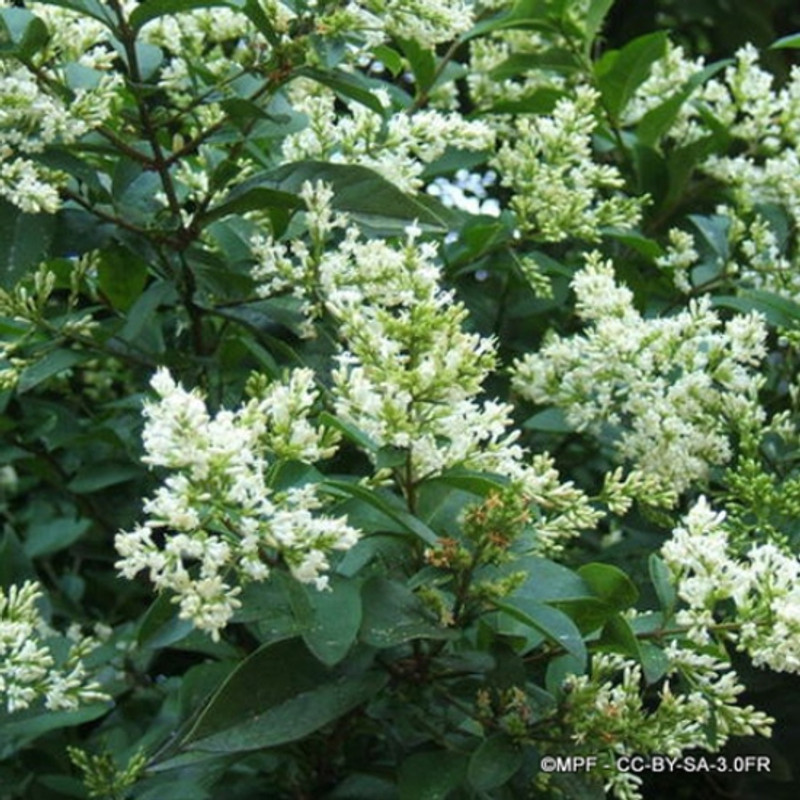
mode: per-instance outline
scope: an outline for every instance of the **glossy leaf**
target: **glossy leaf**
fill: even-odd
[[[774,326],[790,328],[797,326],[800,321],[800,304],[789,298],[780,296],[768,291],[752,289],[744,289],[736,296],[719,295],[712,297],[712,306],[731,308],[744,313],[758,312],[764,316],[768,322]]]
[[[347,212],[355,221],[369,229],[380,231],[402,233],[407,225],[416,221],[421,227],[434,231],[443,231],[453,226],[457,217],[453,212],[446,209],[431,198],[408,196],[371,170],[364,167],[313,161],[303,161],[283,166],[262,176],[263,183],[281,191],[298,195],[305,181],[324,181],[332,186],[334,193],[332,205],[338,210]]]
[[[387,648],[418,638],[447,639],[453,637],[453,632],[441,626],[431,613],[414,594],[401,583],[382,577],[377,577],[368,581],[364,586],[362,592],[363,618],[360,637],[363,642],[376,648]]]
[[[498,734],[484,741],[471,755],[468,767],[467,777],[472,788],[480,792],[490,791],[501,786],[511,779],[522,765],[523,756],[521,748],[507,734]]]
[[[50,352],[24,369],[21,374],[17,386],[17,392],[22,393],[27,392],[50,378],[60,374],[73,366],[86,360],[90,357],[89,353],[63,349],[57,349]]]
[[[512,571],[521,570],[528,576],[522,586],[517,590],[518,594],[540,602],[549,602],[588,598],[592,600],[595,596],[589,586],[578,573],[561,564],[538,556],[528,556],[517,560],[508,569]]]
[[[619,568],[609,564],[591,563],[578,568],[578,573],[595,595],[603,600],[611,607],[621,611],[632,607],[638,598],[639,592],[629,577]]]
[[[541,431],[551,433],[570,433],[574,431],[574,427],[568,422],[562,409],[558,408],[548,408],[535,414],[527,419],[523,424],[523,427],[529,430]]]
[[[643,115],[636,128],[636,132],[639,142],[645,145],[655,145],[669,129],[677,118],[681,108],[689,99],[695,90],[723,69],[731,64],[732,60],[726,59],[709,65],[688,79],[681,89],[658,105],[652,108]]]
[[[373,506],[399,525],[402,529],[431,545],[435,544],[439,541],[437,534],[418,518],[407,511],[393,498],[381,494],[358,484],[334,480],[326,480],[319,486],[323,490],[342,497],[353,497]]]
[[[48,733],[65,728],[73,728],[97,719],[109,712],[109,705],[105,703],[95,703],[70,711],[55,711],[33,708],[9,714],[3,710],[0,714],[0,759],[6,759],[33,740]]]
[[[587,659],[586,647],[580,631],[570,617],[555,608],[525,597],[512,597],[502,601],[495,601],[495,605],[501,610],[524,624],[528,625],[541,633],[552,643],[558,646],[577,659],[578,663],[585,667]]]
[[[629,42],[621,49],[607,52],[595,65],[595,72],[605,108],[607,109],[613,121],[617,119],[637,89],[649,76],[653,63],[666,53],[667,32],[658,32],[642,36]]]
[[[55,218],[48,214],[25,214],[5,200],[0,200],[0,288],[9,289],[25,275],[36,267],[46,256],[56,228]]]
[[[588,54],[595,39],[602,27],[606,17],[611,8],[614,4],[614,0],[591,0],[585,14],[585,28],[586,32],[585,51]]]
[[[325,665],[332,666],[340,662],[347,654],[358,635],[362,620],[362,608],[359,582],[332,576],[329,590],[320,591],[295,581],[291,581],[289,595],[294,615],[301,627],[303,639],[311,652]]]
[[[358,73],[350,73],[339,70],[325,70],[309,68],[297,69],[297,75],[306,77],[332,89],[336,94],[353,100],[382,116],[386,115],[386,109],[373,91],[374,88],[383,87],[382,83],[369,81]]]
[[[146,23],[163,16],[172,15],[203,8],[226,6],[231,4],[225,0],[147,0],[147,2],[139,4],[130,15],[129,23],[133,29],[139,31]]]
[[[24,541],[24,549],[27,555],[33,558],[58,552],[68,547],[80,538],[91,526],[91,521],[84,518],[75,519],[65,518],[57,518],[37,523],[29,528]]]
[[[649,575],[655,590],[665,618],[669,618],[674,611],[677,600],[677,596],[672,577],[670,572],[663,560],[656,553],[652,553],[648,560]]]
[[[780,38],[770,45],[769,49],[796,49],[800,48],[800,33],[795,33]]]
[[[292,639],[263,646],[242,662],[228,678],[182,741],[182,748],[217,753],[234,753],[271,747],[295,741],[319,729],[367,701],[387,683],[388,675],[383,671],[331,670],[318,661],[300,640]]]
[[[398,784],[400,800],[446,800],[456,788],[460,786],[466,777],[467,765],[466,757],[458,753],[447,751],[433,751],[413,755],[407,758],[400,767]]]
[[[128,248],[116,244],[108,248],[104,248],[99,254],[97,267],[99,285],[101,290],[115,308],[125,311],[129,310],[133,304],[139,297],[144,289],[148,276],[148,262]]]
[[[28,60],[47,43],[49,36],[48,28],[41,19],[24,8],[10,7],[0,8],[0,55],[4,53],[12,54],[23,60]]]

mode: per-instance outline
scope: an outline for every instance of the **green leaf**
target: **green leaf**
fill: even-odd
[[[512,616],[498,611],[493,615],[484,616],[484,621],[506,640],[518,655],[525,656],[543,644],[545,637],[540,631]]]
[[[545,685],[548,692],[555,698],[561,697],[564,693],[565,687],[565,683],[570,676],[579,675],[583,674],[587,666],[570,654],[563,654],[554,658],[548,663],[545,678]]]
[[[0,759],[6,759],[29,742],[52,731],[67,728],[74,728],[94,720],[108,713],[110,706],[104,703],[94,703],[73,711],[52,711],[39,708],[20,711],[9,714],[4,711],[0,714]]]
[[[663,248],[654,240],[640,234],[627,230],[623,230],[610,228],[604,230],[604,235],[609,238],[617,241],[633,250],[652,262],[663,255]]]
[[[467,769],[467,758],[462,754],[441,750],[414,754],[406,759],[400,766],[398,780],[399,796],[400,800],[445,800],[465,780]]]
[[[616,651],[635,658],[642,666],[644,676],[647,683],[652,684],[660,680],[664,675],[669,666],[669,660],[661,648],[639,637],[661,635],[665,619],[661,614],[648,612],[634,618],[632,622],[619,614],[610,619],[606,625],[598,642],[600,649]]]
[[[98,282],[100,290],[116,309],[128,311],[141,294],[146,284],[148,273],[148,262],[127,247],[115,244],[100,251],[98,261]]]
[[[503,569],[504,572],[524,571],[528,576],[524,584],[518,590],[516,594],[541,602],[567,601],[577,599],[596,599],[591,589],[579,574],[565,566],[539,556],[528,556],[516,560]]]
[[[362,620],[362,608],[359,582],[334,576],[330,577],[330,590],[320,591],[295,581],[291,582],[289,595],[294,615],[301,627],[303,639],[311,652],[325,665],[334,666],[346,656],[358,635]]]
[[[505,12],[480,21],[470,30],[460,37],[465,41],[495,31],[518,28],[551,31],[555,31],[558,27],[558,20],[551,18],[551,9],[549,0],[517,0],[511,9]]]
[[[333,790],[325,795],[325,800],[397,800],[398,796],[396,784],[393,779],[380,777],[356,772],[351,772],[339,782]]]
[[[492,69],[489,73],[489,77],[493,80],[500,81],[515,77],[530,71],[549,71],[563,74],[573,72],[579,69],[580,65],[573,51],[566,48],[551,48],[540,52],[528,53],[513,53],[504,61]]]
[[[640,655],[639,642],[629,622],[618,613],[609,619],[604,627],[599,643],[613,650],[635,658],[640,661]]]
[[[602,27],[605,19],[615,0],[591,0],[589,6],[584,15],[584,21],[586,33],[585,46],[584,50],[587,55],[590,53],[592,45],[598,33]]]
[[[800,33],[795,33],[780,38],[771,44],[768,49],[796,49],[800,48]]]
[[[436,57],[433,49],[422,47],[415,39],[405,39],[398,42],[411,68],[419,92],[425,93],[431,88],[436,75]]]
[[[136,638],[137,645],[142,648],[160,649],[174,644],[187,636],[194,629],[191,620],[183,620],[178,618],[177,606],[167,594],[160,594],[142,617],[139,623]]]
[[[181,677],[179,692],[179,701],[182,718],[187,718],[206,703],[236,666],[236,662],[228,661],[221,662],[208,662],[190,667]]]
[[[472,263],[482,255],[495,251],[505,243],[511,240],[513,236],[513,226],[505,220],[482,216],[475,216],[469,218],[459,232],[459,237],[445,250],[447,263],[450,268]],[[458,150],[453,155],[459,155]]]
[[[0,587],[7,588],[14,584],[18,584],[27,579],[39,579],[30,557],[15,532],[10,526],[6,525],[0,544]]]
[[[613,120],[617,120],[636,90],[649,76],[652,64],[665,55],[668,35],[665,31],[661,31],[639,37],[629,42],[621,49],[606,52],[595,66],[595,72],[605,107]]]
[[[712,306],[732,308],[743,313],[757,312],[763,315],[770,324],[777,327],[793,328],[797,326],[800,321],[800,304],[790,298],[782,297],[767,291],[750,289],[740,291],[739,296],[712,296]]]
[[[730,59],[725,59],[709,65],[689,78],[681,89],[663,102],[646,112],[639,122],[636,128],[636,134],[640,143],[646,146],[654,146],[672,125],[685,102],[689,99],[694,90],[727,66],[734,62]]]
[[[114,30],[117,21],[111,8],[99,0],[48,0],[48,4],[70,9],[77,12],[80,15],[87,15],[101,22]]]
[[[240,595],[241,607],[234,612],[232,623],[257,623],[261,643],[269,643],[299,636],[302,632],[301,622],[297,619],[290,596],[290,587],[297,582],[283,572],[273,571],[268,580],[257,583],[250,583],[244,586]]]
[[[366,582],[362,590],[363,619],[359,638],[367,644],[379,648],[389,648],[408,641],[422,638],[445,639],[453,637],[453,632],[441,626],[417,596],[401,583],[382,577],[376,577]]]
[[[314,182],[323,181],[331,185],[334,192],[332,203],[334,208],[348,213],[355,222],[371,230],[397,234],[402,233],[409,223],[417,222],[423,229],[440,232],[456,226],[458,218],[456,214],[446,209],[430,197],[412,197],[404,194],[391,183],[366,167],[314,161],[302,161],[283,166],[260,177],[263,183],[283,192],[298,194],[306,181]]]
[[[438,538],[437,534],[415,516],[404,510],[392,496],[383,495],[358,484],[329,479],[319,484],[319,489],[341,497],[353,497],[373,506],[399,525],[404,530],[416,536],[428,544],[433,545],[437,544]]]
[[[670,666],[670,660],[661,648],[651,642],[645,641],[639,641],[639,654],[644,676],[647,683],[651,685],[657,682],[663,678]]]
[[[56,225],[56,219],[53,215],[43,214],[26,214],[4,200],[0,200],[0,288],[10,289],[27,273],[37,266],[48,254]]]
[[[77,494],[86,494],[98,491],[141,477],[142,469],[136,465],[128,462],[121,462],[108,461],[104,462],[89,462],[83,465],[76,475],[67,485],[69,490]]]
[[[260,300],[230,305],[226,307],[202,306],[205,310],[224,318],[234,320],[259,335],[284,335],[284,328],[297,334],[303,321],[299,300],[291,296],[279,296]]]
[[[17,386],[17,390],[19,394],[25,393],[50,378],[64,371],[77,364],[90,358],[89,353],[63,349],[51,350],[47,355],[22,370]]]
[[[700,243],[708,256],[715,259],[721,267],[730,258],[730,244],[729,239],[730,219],[723,215],[701,215],[691,214],[688,218],[700,236]]]
[[[570,617],[557,609],[526,597],[515,596],[502,601],[495,601],[495,605],[510,616],[542,633],[550,642],[562,648],[568,653],[576,658],[584,669],[587,662],[587,650],[580,631]]]
[[[176,290],[172,283],[165,281],[155,281],[138,298],[128,312],[126,321],[122,329],[117,336],[121,341],[134,343],[138,348],[145,345],[160,353],[163,349],[160,320],[158,310],[161,305],[172,303],[176,298]]]
[[[0,55],[7,53],[11,54],[23,61],[27,61],[46,44],[49,38],[49,33],[46,25],[40,18],[23,8],[12,7],[0,8]]]
[[[156,196],[161,189],[160,179],[156,173],[149,171],[142,171],[139,175],[125,184],[121,191],[114,187],[115,202],[118,214],[135,224],[148,226],[153,224],[153,219],[160,209]]]
[[[408,450],[388,445],[379,448],[376,454],[375,465],[376,470],[390,469],[404,465],[408,459]]]
[[[648,564],[649,574],[665,619],[671,617],[674,611],[677,600],[676,590],[673,584],[671,574],[665,563],[657,553],[651,553],[649,557]]]
[[[581,633],[585,635],[601,628],[609,618],[615,613],[615,609],[603,600],[596,598],[574,598],[561,601],[552,601],[550,604],[567,614],[575,623]]]
[[[578,573],[592,591],[596,595],[612,607],[620,611],[628,609],[635,604],[639,594],[638,590],[629,577],[620,569],[612,565],[599,563],[590,563],[579,568]]]
[[[319,421],[322,426],[336,429],[349,441],[355,444],[367,453],[376,454],[379,448],[377,444],[365,433],[355,426],[329,413],[323,411],[319,416]]]
[[[68,547],[80,538],[91,526],[91,521],[84,518],[75,519],[63,518],[49,520],[33,525],[28,529],[24,544],[25,553],[32,558],[39,557],[57,552]]]
[[[387,111],[377,96],[372,90],[383,83],[369,80],[358,73],[348,73],[338,69],[323,70],[305,67],[296,70],[294,74],[298,76],[303,76],[322,84],[333,90],[339,96],[351,99],[368,108],[383,117]]]
[[[506,476],[468,470],[452,469],[424,482],[424,487],[436,487],[442,485],[450,487],[481,497],[486,497],[492,493],[503,492],[508,486],[510,481]]]
[[[500,100],[494,103],[487,109],[487,113],[522,114],[548,114],[552,112],[560,98],[565,97],[565,91],[550,87],[544,87],[535,91],[531,94],[519,100]]]
[[[569,433],[574,432],[574,427],[567,421],[565,413],[562,409],[553,407],[544,410],[533,415],[522,423],[522,427],[528,430],[533,430],[551,433]]]
[[[511,779],[522,765],[523,755],[519,746],[506,734],[498,734],[484,741],[471,755],[468,767],[467,775],[470,785],[477,791],[481,792],[490,791],[501,786]]]
[[[140,30],[146,23],[163,16],[170,15],[202,8],[225,6],[231,6],[227,0],[149,0],[138,5],[130,16],[129,21],[130,26],[136,31]]]
[[[276,746],[299,740],[335,720],[373,697],[388,681],[388,673],[327,668],[314,657],[300,640],[292,639],[265,645],[246,658],[226,680],[181,743],[183,749],[220,753],[236,753]]]
[[[281,38],[275,29],[270,19],[265,12],[258,0],[246,0],[242,4],[241,0],[237,2],[232,2],[228,4],[232,7],[240,9],[246,15],[272,46],[280,44]]]
[[[671,209],[679,200],[685,191],[689,180],[698,164],[704,161],[707,157],[716,152],[724,152],[727,147],[728,133],[714,130],[712,134],[692,142],[671,152],[667,164],[669,187],[666,196],[661,199],[659,209]]]

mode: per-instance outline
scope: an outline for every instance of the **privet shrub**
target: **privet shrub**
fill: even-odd
[[[0,12],[0,384],[3,534],[0,559],[0,795],[4,798],[390,798],[655,797],[662,789],[625,757],[687,758],[668,789],[699,771],[702,796],[736,788],[749,770],[789,778],[787,759],[763,740],[790,724],[800,658],[800,604],[797,347],[800,342],[800,70],[778,84],[751,45],[710,64],[657,31],[609,48],[601,32],[613,0],[145,0],[5,2]],[[781,718],[764,687],[784,697]]]

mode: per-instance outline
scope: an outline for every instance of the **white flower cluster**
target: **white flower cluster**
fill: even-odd
[[[691,60],[686,57],[682,47],[668,41],[665,55],[652,65],[649,76],[638,88],[623,110],[622,122],[626,125],[635,125],[649,112],[661,105],[667,99],[687,90],[690,79],[699,74],[705,65],[703,58]],[[695,125],[696,109],[691,103],[686,103],[679,111],[669,131],[669,137],[682,142],[696,138],[699,132]],[[696,91],[697,96],[701,96],[702,91],[699,87]]]
[[[617,772],[614,768],[614,756],[660,754],[675,758],[689,749],[718,750],[733,736],[770,735],[774,720],[751,706],[742,707],[736,703],[744,688],[727,660],[673,640],[664,651],[668,663],[664,680],[659,690],[657,704],[648,703],[645,698],[641,665],[619,654],[599,653],[593,656],[589,674],[568,677],[566,682],[568,710],[566,720],[575,743],[596,755],[609,756],[607,767],[610,771],[605,788],[621,800],[639,800],[641,779],[631,772]]]
[[[541,240],[555,242],[571,237],[592,241],[599,240],[602,227],[633,227],[638,223],[642,206],[647,198],[626,196],[618,191],[623,185],[623,178],[615,166],[598,163],[593,157],[591,137],[597,123],[593,112],[599,94],[588,86],[578,86],[572,97],[559,100],[551,116],[521,116],[516,120],[513,136],[503,144],[493,162],[501,177],[502,184],[514,190],[511,206],[517,213],[522,228]]]
[[[529,30],[496,31],[490,36],[478,37],[470,41],[470,69],[466,79],[472,101],[480,108],[490,108],[497,104],[516,103],[528,98],[541,89],[560,89],[565,85],[564,77],[555,70],[548,69],[546,65],[536,65],[511,77],[497,78],[497,70],[511,58],[527,55],[542,54],[559,42],[538,32]]]
[[[212,8],[197,8],[180,13],[160,16],[146,24],[140,33],[141,42],[163,49],[164,61],[159,67],[158,84],[168,95],[175,107],[192,109],[192,116],[196,120],[197,130],[214,122],[214,118],[223,114],[219,102],[198,103],[199,86],[196,64],[202,64],[206,80],[215,84],[214,96],[220,99],[237,96],[229,84],[234,80],[242,77],[245,69],[268,55],[270,45],[245,14],[230,8],[216,6]]]
[[[725,464],[732,456],[729,441],[731,433],[756,430],[764,424],[764,412],[756,397],[762,381],[755,368],[765,356],[766,326],[757,314],[735,316],[723,324],[706,299],[691,302],[687,310],[670,317],[646,319],[634,308],[630,291],[616,282],[612,266],[594,253],[587,258],[587,266],[574,277],[572,285],[577,297],[577,315],[589,325],[583,334],[570,337],[550,335],[538,353],[527,354],[514,365],[513,387],[523,396],[539,404],[553,404],[563,409],[574,428],[612,437],[620,457],[631,462],[642,473],[657,478],[662,488],[679,494],[696,481],[704,480],[711,465]]]
[[[702,645],[708,642],[717,623],[714,613],[719,603],[732,600],[735,606],[732,629],[725,636],[740,649],[748,653],[756,666],[766,666],[778,672],[800,673],[800,561],[770,542],[754,545],[742,556],[735,552],[726,529],[724,512],[714,512],[702,496],[662,548],[662,555],[676,582],[678,595],[689,606],[676,614],[676,623],[688,626],[691,638]]]
[[[689,275],[689,270],[699,262],[700,256],[695,247],[695,240],[691,233],[678,228],[672,228],[668,233],[668,242],[663,255],[658,257],[656,261],[657,266],[671,273],[676,287],[682,292],[689,293],[692,287]]]
[[[414,191],[422,185],[421,175],[426,165],[440,157],[448,147],[480,151],[492,149],[494,142],[493,130],[482,121],[467,121],[457,112],[445,113],[434,110],[426,110],[413,113],[390,113],[388,118],[359,103],[349,104],[349,114],[343,114],[336,107],[336,96],[333,92],[310,83],[296,83],[291,94],[295,109],[308,115],[308,127],[285,138],[282,151],[284,160],[320,159],[334,163],[355,164],[370,168],[404,191]],[[389,96],[383,89],[372,92],[387,111],[392,107]]]
[[[772,292],[777,295],[800,300],[800,275],[791,257],[784,251],[782,238],[772,223],[758,211],[748,212],[729,206],[720,205],[715,210],[716,216],[727,221],[727,259],[720,258],[717,264],[718,272],[712,279],[704,275],[705,280],[717,281],[723,278],[735,279],[740,286]],[[692,270],[701,263],[701,257],[696,247],[695,237],[687,231],[677,228],[669,230],[668,241],[664,254],[657,259],[657,265],[671,273],[676,287],[686,293],[691,292],[701,280]]]
[[[800,220],[800,68],[794,66],[784,86],[776,89],[773,75],[760,67],[758,52],[751,44],[736,52],[735,62],[716,77],[695,88],[681,107],[664,138],[664,142],[683,146],[714,133],[708,122],[709,117],[735,141],[730,153],[714,154],[701,163],[700,169],[729,189],[729,202],[715,210],[730,219],[731,250],[735,257],[725,268],[726,274],[735,276],[740,283],[766,289],[794,299],[800,298],[796,258],[798,235]],[[649,79],[640,86],[626,110],[626,123],[633,125],[647,112],[668,98],[686,90],[691,77],[699,74],[705,66],[704,59],[688,60],[680,47],[670,46],[665,57],[654,65]],[[678,246],[671,238],[664,266],[677,267],[675,277],[678,287],[685,290],[690,286],[683,257],[692,251]],[[781,206],[792,222],[787,243],[778,242],[784,235],[763,216],[763,208],[769,205]]]
[[[465,0],[353,0],[342,9],[325,15],[317,20],[317,29],[327,34],[360,33],[369,47],[383,43],[388,36],[416,41],[421,47],[430,48],[439,43],[451,40],[469,29],[473,22],[472,3]]]
[[[52,145],[70,144],[104,123],[113,113],[118,91],[122,84],[121,76],[103,71],[107,64],[96,61],[96,43],[86,32],[86,28],[95,30],[95,25],[81,18],[82,23],[73,25],[75,35],[68,52],[69,58],[78,60],[85,72],[93,75],[91,82],[84,73],[78,85],[72,86],[63,71],[61,40],[64,31],[56,25],[54,29],[60,31],[42,52],[36,55],[32,70],[5,59],[0,64],[0,195],[26,213],[55,213],[61,204],[57,188],[65,183],[66,176],[37,162],[37,156]],[[68,101],[52,86],[63,83],[73,97]],[[34,18],[26,9],[13,9],[23,22]],[[56,12],[56,21],[61,24],[63,15]],[[75,51],[79,45],[85,48],[80,54]],[[37,12],[45,7],[34,3]],[[71,23],[77,18],[72,14],[67,22]]]
[[[48,627],[35,605],[42,596],[42,589],[36,582],[29,581],[20,586],[14,584],[7,590],[0,589],[0,699],[10,713],[28,708],[42,697],[47,710],[73,710],[81,704],[108,699],[95,681],[91,681],[83,660],[99,643],[91,637],[82,636],[77,629],[70,631],[66,638],[68,642],[66,657],[57,657],[55,653],[63,651],[63,637]]]
[[[110,70],[117,56],[116,52],[108,46],[109,30],[100,20],[65,7],[35,0],[25,3],[25,7],[42,20],[47,26],[49,37],[41,54],[37,57],[41,62],[55,60],[63,62],[76,62],[93,70],[105,71]],[[8,0],[3,4],[11,6],[12,2]],[[130,5],[129,0],[125,0],[125,5]]]
[[[671,96],[688,91],[687,101],[682,105],[665,135],[667,139],[684,145],[698,140],[709,132],[702,113],[703,109],[710,111],[731,136],[751,141],[774,152],[779,148],[782,128],[800,109],[795,109],[797,89],[793,84],[800,78],[799,73],[781,93],[774,92],[772,75],[758,66],[758,52],[751,44],[745,45],[735,55],[736,63],[724,70],[721,78],[714,78],[692,87],[692,79],[699,77],[706,66],[704,58],[688,59],[680,46],[668,43],[666,55],[653,65],[649,77],[638,88],[626,107],[623,120],[625,124],[632,125]]]
[[[518,481],[522,491],[546,510],[538,529],[540,547],[553,547],[598,520],[586,497],[570,483],[562,484],[548,456],[539,456],[529,463],[525,452],[515,443],[519,433],[512,429],[511,406],[491,400],[478,401],[482,385],[495,363],[493,342],[463,329],[467,309],[440,286],[440,271],[435,262],[437,250],[434,244],[419,241],[420,229],[409,227],[405,241],[396,247],[382,240],[364,240],[359,230],[330,210],[331,191],[327,186],[306,184],[302,192],[308,208],[307,220],[312,246],[296,240],[288,246],[268,238],[255,241],[254,251],[259,262],[253,272],[266,296],[290,287],[315,318],[325,311],[335,317],[344,347],[332,376],[336,415],[363,431],[377,446],[406,450],[406,489],[451,467],[461,467],[498,473]],[[338,246],[325,243],[338,228],[343,234]]]
[[[286,382],[269,385],[236,411],[222,410],[212,417],[200,392],[184,390],[164,368],[158,371],[151,382],[160,400],[145,405],[144,462],[173,471],[145,504],[148,521],[130,532],[118,533],[114,544],[121,557],[116,566],[127,579],[146,569],[156,588],[173,591],[182,616],[217,639],[238,606],[239,587],[231,584],[232,575],[241,582],[266,580],[271,566],[281,559],[298,580],[326,588],[330,551],[350,549],[359,536],[343,519],[315,514],[322,504],[310,484],[275,492],[269,486],[268,471],[278,458],[311,462],[333,455],[335,438],[330,430],[313,426],[308,417],[317,398],[311,370],[296,369]]]

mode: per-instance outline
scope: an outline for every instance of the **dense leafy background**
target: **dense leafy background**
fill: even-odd
[[[165,365],[188,387],[201,387],[212,410],[238,405],[253,370],[276,380],[286,368],[307,365],[324,372],[336,347],[329,318],[319,324],[329,335],[305,340],[297,304],[287,297],[258,297],[253,289],[250,237],[261,228],[287,240],[303,235],[301,187],[309,179],[331,183],[335,206],[375,238],[399,237],[412,222],[440,241],[445,278],[468,308],[471,329],[496,338],[501,364],[540,347],[545,331],[577,331],[570,281],[587,247],[578,240],[517,242],[512,214],[475,216],[445,207],[425,193],[405,193],[367,167],[311,158],[283,164],[278,143],[306,123],[281,90],[293,72],[337,92],[337,113],[361,105],[381,111],[372,74],[339,69],[345,40],[294,30],[292,43],[230,85],[221,120],[202,135],[213,154],[198,166],[193,112],[177,113],[153,82],[167,51],[134,40],[148,19],[209,4],[152,0],[139,6],[117,42],[118,66],[129,78],[115,127],[92,131],[75,144],[45,148],[36,163],[69,174],[58,213],[26,213],[4,200],[0,209],[0,281],[10,297],[44,260],[56,277],[51,293],[27,317],[6,304],[0,334],[26,358],[15,385],[0,393],[0,460],[11,468],[1,486],[0,586],[35,577],[47,588],[46,613],[55,625],[105,623],[114,633],[92,658],[115,701],[72,712],[33,710],[0,716],[0,797],[41,800],[88,795],[66,747],[109,754],[120,768],[142,751],[150,767],[139,783],[119,794],[143,800],[274,797],[389,800],[442,797],[525,798],[538,761],[532,744],[514,739],[514,709],[482,728],[463,709],[487,685],[498,696],[527,681],[529,716],[544,721],[563,697],[559,680],[569,668],[581,669],[601,627],[604,645],[636,656],[657,675],[658,656],[641,648],[618,612],[664,605],[648,574],[648,556],[659,548],[677,517],[634,510],[613,522],[624,535],[620,544],[607,546],[608,522],[587,533],[557,563],[524,555],[513,566],[534,575],[515,596],[456,630],[443,625],[420,589],[440,578],[421,556],[440,536],[457,536],[460,513],[504,488],[496,476],[456,470],[422,483],[412,508],[400,491],[368,489],[356,482],[376,463],[399,475],[406,455],[375,444],[339,419],[344,446],[321,470],[291,461],[275,467],[273,488],[320,481],[340,512],[369,535],[337,564],[331,593],[318,593],[276,569],[274,580],[245,588],[242,607],[221,642],[193,629],[146,580],[124,581],[115,570],[114,534],[131,528],[160,477],[141,464],[142,404],[154,369]],[[648,192],[653,199],[636,233],[609,232],[600,245],[649,314],[675,311],[685,300],[655,263],[671,227],[691,221],[703,243],[702,261],[720,309],[764,311],[771,326],[763,403],[773,411],[789,406],[787,384],[797,367],[797,351],[780,346],[777,335],[800,321],[798,304],[713,271],[727,255],[727,224],[713,211],[726,190],[698,173],[700,159],[731,144],[719,125],[697,150],[658,150],[670,110],[621,140],[619,115],[666,45],[660,30],[710,62],[730,56],[746,39],[762,47],[800,28],[800,15],[790,2],[633,2],[619,1],[588,51],[592,60],[622,49],[598,80],[607,117],[596,138],[632,194]],[[773,740],[735,739],[724,752],[771,755],[770,776],[673,775],[647,778],[645,798],[795,797],[800,730],[798,679],[754,669],[736,657],[748,693],[744,699],[778,718]],[[560,472],[588,492],[598,492],[613,463],[612,441],[575,432],[557,409],[537,409],[520,401],[514,409],[526,448],[554,453]],[[477,113],[466,89],[466,49],[433,48],[396,37],[377,52],[391,75],[381,78],[412,111],[424,106],[437,83],[452,81],[466,111]],[[6,9],[3,54],[27,64],[43,44],[35,23]],[[487,168],[489,154],[453,148],[426,165],[423,181]],[[208,174],[213,191],[194,195],[181,183],[165,207],[155,197],[171,167],[182,162]],[[519,253],[531,257],[554,286],[551,298],[535,294],[519,267]],[[604,796],[598,784],[564,776],[552,793],[577,800]],[[513,108],[489,108],[490,113],[549,114],[556,99],[546,91]],[[216,100],[213,75],[198,62],[191,77],[198,105]],[[782,480],[792,480],[798,455],[775,446],[765,456]],[[72,0],[57,4],[105,21],[113,4]],[[770,508],[763,514],[797,546],[797,519]],[[798,51],[789,49],[767,56],[768,67],[785,79]],[[270,43],[276,36],[258,3],[240,3]],[[486,396],[510,397],[508,374],[499,369],[484,386]],[[585,59],[550,53],[568,79],[586,67]],[[510,58],[492,77],[514,77],[538,62]],[[522,3],[519,19],[548,19],[550,3]],[[94,76],[77,68],[65,74],[70,92],[92,84]],[[721,471],[690,493],[727,491]],[[234,180],[245,161],[257,167],[244,182]],[[793,225],[781,209],[772,209],[777,228]],[[481,575],[496,578],[504,568],[489,564]],[[504,205],[512,193],[505,187],[492,190]]]

